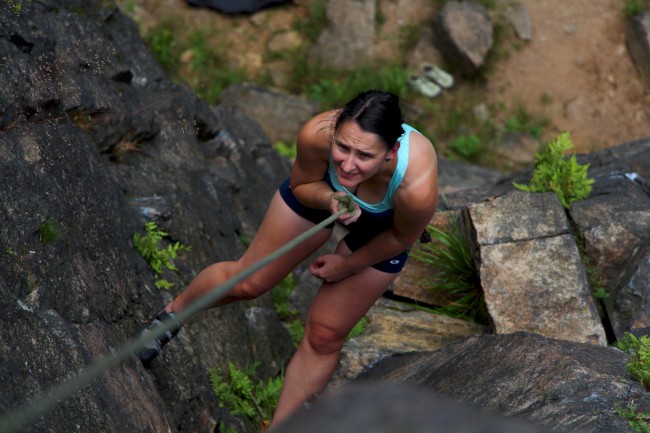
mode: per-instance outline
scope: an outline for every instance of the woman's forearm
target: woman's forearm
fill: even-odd
[[[366,268],[395,256],[408,249],[413,243],[406,240],[401,240],[396,237],[392,229],[381,232],[367,243],[346,258],[346,264],[353,273],[357,273]]]
[[[295,197],[304,205],[316,209],[330,210],[330,202],[334,193],[329,185],[324,181],[320,181],[318,182],[313,182],[296,185],[292,185],[292,191]]]

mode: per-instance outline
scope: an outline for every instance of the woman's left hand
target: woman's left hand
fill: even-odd
[[[327,254],[317,258],[314,262],[310,264],[309,268],[312,275],[325,281],[325,282],[332,283],[339,281],[347,277],[353,273],[346,265],[346,258],[339,254]]]
[[[350,195],[341,191],[337,191],[332,196],[330,202],[330,209],[333,214],[337,213],[344,208],[348,211],[339,217],[338,221],[344,225],[348,225],[358,220],[361,215],[361,209]]]

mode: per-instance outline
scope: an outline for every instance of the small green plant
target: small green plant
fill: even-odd
[[[475,134],[471,134],[467,135],[460,135],[453,139],[448,144],[448,156],[452,157],[457,156],[469,161],[475,162],[479,157],[482,150],[481,141],[479,137]]]
[[[286,321],[283,323],[289,334],[293,343],[294,347],[298,347],[300,343],[303,338],[305,330],[304,325],[301,319],[297,318],[291,321]]]
[[[163,272],[163,267],[173,271],[177,270],[173,262],[177,256],[179,251],[189,251],[191,247],[184,245],[179,242],[173,244],[169,244],[166,248],[161,245],[163,240],[169,234],[160,230],[155,222],[147,222],[145,226],[146,235],[142,236],[136,232],[133,236],[133,243],[135,248],[140,254],[149,264],[154,271],[155,274],[158,278]],[[160,289],[166,289],[170,288],[172,284],[168,281],[159,277],[154,284]]]
[[[295,347],[297,347],[302,339],[304,334],[304,325],[299,317],[299,312],[289,306],[289,298],[295,287],[295,280],[293,274],[290,274],[277,285],[273,288],[271,292],[278,315],[283,324],[287,330]]]
[[[633,17],[638,15],[649,9],[650,9],[650,0],[625,0],[624,7],[624,11],[625,15],[629,17]]]
[[[650,389],[650,337],[645,335],[638,337],[628,332],[615,343],[615,347],[627,353],[630,357],[627,363],[626,369],[632,378],[643,384],[646,390]],[[625,418],[632,429],[641,433],[650,433],[650,413],[640,411],[639,408],[631,398],[628,391],[628,396],[621,403],[616,406],[617,413]]]
[[[547,126],[548,122],[534,119],[532,115],[524,109],[521,108],[517,110],[515,114],[507,118],[504,123],[504,130],[507,132],[526,132],[538,139],[540,138],[543,131],[543,127]]]
[[[646,412],[640,412],[638,408],[632,400],[622,405],[618,405],[616,408],[617,413],[626,419],[631,429],[640,433],[650,433],[650,413]]]
[[[369,327],[370,319],[366,316],[364,316],[356,325],[352,328],[347,338],[350,339],[355,338],[361,335],[366,332],[368,325]]]
[[[291,308],[288,302],[289,298],[295,287],[295,280],[292,273],[287,276],[281,282],[272,289],[271,293],[279,318],[284,321],[288,320],[296,316],[298,312]]]
[[[61,229],[56,221],[52,218],[48,218],[40,225],[38,231],[40,240],[42,244],[47,245],[51,244],[62,238],[62,234]]]
[[[524,191],[533,192],[555,192],[565,209],[569,209],[573,202],[587,198],[591,191],[594,180],[587,176],[588,164],[581,165],[577,162],[575,154],[568,158],[562,154],[573,147],[567,131],[550,142],[544,151],[536,153],[533,176],[529,185],[513,183],[515,187]]]
[[[279,155],[283,156],[291,160],[294,160],[297,154],[296,143],[289,144],[279,141],[274,144],[274,148],[275,148]]]
[[[398,63],[375,65],[370,64],[351,71],[318,68],[304,63],[301,68],[294,69],[294,73],[299,70],[302,76],[296,79],[305,84],[309,98],[320,101],[324,110],[343,106],[351,96],[368,89],[381,89],[404,97],[408,92],[407,78],[409,73],[407,69]]]
[[[226,60],[226,47],[220,46],[216,48],[212,48],[209,44],[205,31],[198,29],[191,32],[188,38],[188,42],[189,46],[188,51],[192,54],[189,60],[189,66],[193,74],[188,78],[183,78],[186,83],[196,91],[199,96],[208,102],[213,104],[218,102],[220,95],[225,88],[236,82],[246,81],[247,77],[245,71],[239,68],[228,66]]]
[[[650,389],[650,337],[645,336],[638,337],[630,333],[625,333],[623,337],[618,340],[615,345],[619,349],[629,354],[631,358],[627,364],[627,371],[634,379],[639,381],[648,389]]]
[[[420,247],[412,250],[412,256],[416,259],[435,268],[437,272],[435,276],[423,283],[432,291],[449,295],[454,299],[450,305],[434,308],[442,314],[474,320],[481,323],[486,323],[488,316],[481,289],[479,276],[474,259],[469,238],[462,229],[460,222],[450,224],[445,230],[429,225],[427,229],[432,237],[432,242],[420,245]]]
[[[172,68],[176,66],[178,54],[175,37],[171,29],[166,26],[162,26],[153,29],[145,35],[144,39],[158,61],[166,72],[169,72]]]
[[[327,25],[327,15],[326,17],[327,0],[314,0],[309,3],[308,15],[306,19],[298,20],[295,23],[295,29],[307,37],[311,42],[315,42]]]
[[[5,0],[8,5],[12,8],[14,13],[18,14],[22,12],[25,3],[31,3],[31,0]]]
[[[219,368],[210,369],[210,381],[213,391],[218,398],[220,407],[226,407],[233,416],[244,416],[252,428],[256,428],[260,431],[267,425],[272,416],[278,401],[284,379],[283,375],[270,379],[266,382],[255,379],[255,372],[258,363],[249,366],[241,370],[229,361],[228,366],[228,373],[224,374]]]

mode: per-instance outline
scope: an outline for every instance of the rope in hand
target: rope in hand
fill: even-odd
[[[0,419],[0,433],[12,433],[17,432],[24,426],[36,420],[59,402],[92,382],[108,370],[117,366],[132,356],[139,350],[164,334],[176,325],[170,321],[144,337],[132,339],[115,352],[89,365],[71,379],[63,382],[26,404],[10,413],[3,415]],[[315,226],[302,233],[273,252],[223,283],[192,303],[176,315],[178,321],[183,322],[191,316],[216,302],[236,285],[263,267],[275,260],[319,231],[335,221],[349,209],[345,208],[340,210]]]

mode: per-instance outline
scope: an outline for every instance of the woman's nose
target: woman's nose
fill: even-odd
[[[349,155],[342,161],[341,166],[344,171],[351,172],[354,167],[354,157],[351,155]]]

